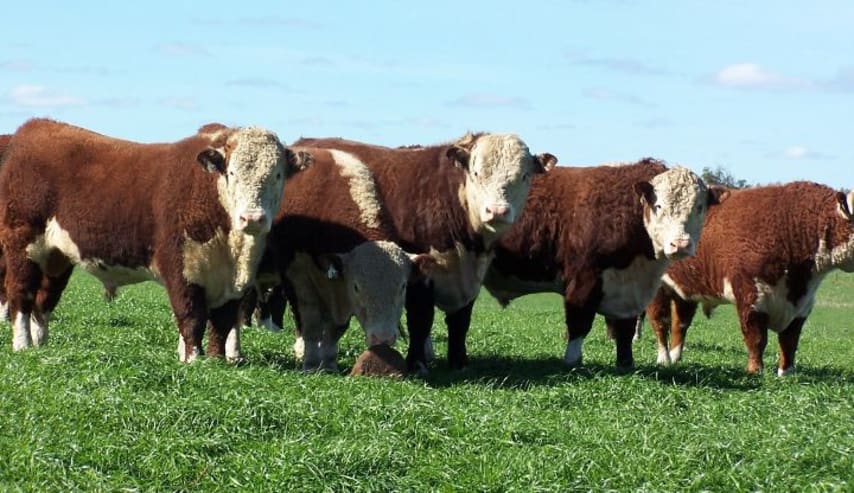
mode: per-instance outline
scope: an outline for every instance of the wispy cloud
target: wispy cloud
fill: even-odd
[[[823,86],[826,90],[848,92],[854,91],[854,66],[849,66],[840,68],[834,77],[825,82]]]
[[[804,146],[794,145],[779,151],[773,151],[766,154],[766,157],[774,159],[803,160],[820,160],[833,159],[834,157],[830,155],[810,149]]]
[[[531,105],[527,99],[520,97],[515,97],[505,96],[487,93],[469,93],[447,103],[450,106],[457,106],[475,108],[496,108],[501,107],[505,108],[530,109]]]
[[[650,65],[642,61],[630,58],[612,57],[593,57],[573,52],[565,54],[565,58],[573,65],[586,66],[633,75],[648,76],[656,76],[667,75],[671,72],[660,67]]]
[[[12,88],[8,95],[10,102],[14,105],[24,107],[49,107],[58,108],[72,106],[79,106],[87,104],[84,99],[65,93],[49,89],[43,86],[37,85],[19,85]]]
[[[229,86],[263,89],[272,89],[288,91],[292,90],[289,86],[277,80],[258,77],[249,77],[245,78],[241,78],[229,80],[225,84]]]
[[[584,97],[592,99],[607,101],[613,101],[633,105],[648,107],[655,107],[655,104],[644,100],[637,95],[626,93],[613,91],[607,88],[595,87],[585,89],[582,93]]]
[[[726,66],[707,78],[714,84],[723,87],[742,89],[763,89],[784,90],[807,89],[814,85],[810,80],[787,76],[768,69],[756,63],[737,63]]]
[[[0,62],[0,70],[14,72],[23,72],[32,71],[35,67],[31,61],[27,60],[17,59],[19,60],[8,60]]]
[[[191,56],[209,56],[210,54],[208,49],[200,45],[182,42],[168,42],[155,45],[155,50],[165,55],[178,57]]]

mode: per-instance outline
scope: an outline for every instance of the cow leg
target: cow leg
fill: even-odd
[[[448,359],[451,370],[462,370],[467,366],[468,362],[466,344],[466,338],[470,325],[472,312],[475,301],[474,300],[461,309],[451,314],[446,314],[445,320],[448,330]]]
[[[19,255],[7,249],[5,257],[7,269],[4,283],[6,291],[9,316],[12,321],[13,335],[12,347],[14,351],[19,351],[32,346],[31,325],[31,316],[33,312],[35,299],[42,277],[41,269],[24,255]],[[24,253],[24,247],[19,250]]]
[[[243,327],[252,327],[252,315],[261,302],[256,288],[254,288],[247,289],[240,301],[238,320],[238,324]]]
[[[52,314],[59,302],[62,294],[67,285],[73,271],[69,263],[65,271],[55,275],[43,275],[39,289],[36,294],[35,303],[35,308],[31,316],[30,330],[32,341],[35,346],[39,346],[47,343],[48,333],[48,324]]]
[[[785,376],[794,372],[795,368],[795,355],[803,326],[805,322],[805,317],[798,317],[793,320],[784,331],[778,334],[778,340],[780,352],[780,358],[777,373],[778,376]]]
[[[659,289],[653,299],[648,305],[646,309],[646,315],[649,320],[657,341],[657,359],[656,364],[664,366],[669,366],[671,362],[668,342],[670,329],[669,325],[671,313],[671,299],[664,289]]]
[[[637,317],[617,319],[606,317],[606,324],[611,330],[615,337],[616,349],[616,368],[624,370],[629,370],[633,368],[634,364],[632,350],[632,339],[637,321]]]
[[[632,341],[635,342],[639,341],[641,339],[643,330],[645,316],[645,312],[641,312],[636,318],[636,322],[633,336]]]
[[[573,304],[566,302],[564,303],[565,312],[567,345],[564,357],[565,364],[570,367],[576,367],[581,365],[583,360],[582,353],[583,340],[590,333],[595,315],[595,311],[588,308],[580,308]]]
[[[283,294],[281,286],[276,286],[258,303],[258,325],[266,328],[272,332],[280,332],[284,324],[284,315],[286,307],[286,300]]]
[[[180,362],[191,363],[199,356],[203,354],[201,346],[207,320],[207,304],[204,289],[196,284],[186,284],[182,281],[171,281],[164,279],[172,308],[179,330],[178,355]]]
[[[697,303],[673,297],[671,307],[671,348],[669,354],[671,363],[675,363],[680,360],[684,349],[685,336],[689,327],[692,322],[697,310]]]
[[[297,361],[304,361],[305,353],[305,343],[303,336],[301,312],[295,291],[289,282],[285,280],[282,285],[282,289],[285,301],[282,306],[282,310],[284,314],[284,306],[288,303],[290,304],[292,313],[294,318],[294,333],[295,341],[293,347],[294,354]]]
[[[323,337],[319,346],[320,354],[320,369],[330,371],[337,372],[339,368],[337,362],[339,343],[340,339],[349,327],[349,322],[340,325],[327,327],[323,332]]]
[[[434,317],[434,296],[432,287],[421,283],[410,283],[407,288],[406,295],[406,310],[407,326],[410,338],[407,356],[407,363],[409,371],[415,371],[423,375],[427,373],[427,361],[425,351],[426,342],[430,335]]]
[[[748,351],[748,357],[747,372],[757,374],[763,370],[763,358],[764,350],[767,344],[767,335],[769,318],[767,314],[753,310],[748,306],[739,306],[738,308],[743,338]]]
[[[241,361],[242,357],[240,353],[240,336],[239,332],[241,328],[238,322],[241,299],[229,301],[221,306],[210,310],[210,330],[208,336],[208,343],[207,354],[211,357],[226,357],[227,361],[234,363]]]

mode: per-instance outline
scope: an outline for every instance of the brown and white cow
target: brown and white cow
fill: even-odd
[[[411,280],[421,282],[433,262],[429,254],[411,255],[387,238],[393,238],[393,225],[368,166],[351,153],[335,150],[294,147],[314,157],[312,167],[288,181],[287,194],[275,219],[268,243],[268,250],[258,278],[282,279],[300,329],[297,348],[305,370],[336,369],[338,340],[354,315],[365,331],[366,345],[394,344],[397,337],[406,289]]]
[[[534,181],[525,211],[510,231],[497,244],[495,257],[483,284],[504,306],[516,297],[539,292],[553,292],[563,295],[568,341],[564,361],[572,367],[582,363],[582,342],[589,332],[597,312],[605,316],[606,322],[616,335],[618,367],[631,367],[633,363],[631,344],[636,319],[656,292],[662,275],[672,260],[693,254],[699,235],[707,205],[717,200],[716,193],[708,189],[697,175],[685,168],[678,167],[669,169],[660,161],[645,159],[634,164],[591,167],[560,167],[547,179]]]
[[[33,119],[24,124],[12,137],[0,173],[0,237],[7,268],[5,283],[13,326],[13,350],[46,343],[48,322],[76,263],[109,287],[155,279],[165,285],[180,330],[179,359],[189,362],[201,353],[201,341],[208,319],[213,329],[209,335],[208,354],[232,357],[226,340],[236,318],[239,299],[254,277],[274,215],[279,206],[285,178],[302,167],[300,156],[283,147],[274,133],[257,127],[229,128],[219,124],[205,125],[197,134],[175,143],[141,144],[107,137],[78,127],[44,119]]]
[[[854,191],[847,195],[820,184],[805,182],[784,184],[733,191],[725,202],[710,209],[695,257],[674,262],[667,270],[662,287],[646,312],[658,339],[658,363],[666,365],[680,360],[684,347],[684,337],[700,302],[706,307],[728,303],[735,304],[748,354],[747,372],[761,372],[769,329],[777,332],[780,351],[777,375],[791,374],[795,366],[795,354],[803,325],[814,305],[816,291],[827,274],[836,269],[854,273]],[[668,321],[672,329],[672,338],[668,349]]]
[[[3,258],[2,247],[0,245],[0,319],[5,319],[8,317],[7,302],[4,283],[2,281],[5,277],[5,262]],[[0,169],[2,164],[5,153],[11,140],[12,134],[0,134]]]
[[[512,225],[522,211],[533,177],[554,168],[557,160],[552,154],[532,155],[524,142],[516,135],[480,133],[466,135],[452,143],[423,147],[417,146],[395,149],[340,139],[301,139],[294,144],[347,152],[366,165],[376,184],[380,204],[388,210],[392,228],[390,239],[409,252],[429,254],[435,261],[429,283],[410,283],[406,290],[407,323],[410,336],[407,363],[411,369],[426,371],[425,346],[428,340],[436,306],[445,312],[449,333],[448,359],[452,368],[462,368],[467,362],[465,336],[473,305],[492,257],[494,244]]]

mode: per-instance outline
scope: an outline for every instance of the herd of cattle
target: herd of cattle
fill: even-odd
[[[735,303],[749,357],[747,371],[761,372],[768,328],[777,332],[780,346],[779,376],[791,372],[802,327],[814,304],[818,284],[833,269],[854,270],[854,197],[819,184],[803,182],[736,190],[707,185],[693,172],[648,158],[633,164],[556,168],[557,158],[549,153],[535,154],[514,134],[469,133],[447,144],[390,148],[339,139],[301,139],[287,147],[268,129],[207,124],[190,137],[174,143],[142,144],[112,138],[48,119],[32,119],[11,135],[0,136],[0,300],[7,307],[14,351],[47,343],[49,320],[76,265],[100,279],[109,294],[127,284],[153,279],[165,286],[179,331],[178,358],[187,363],[202,354],[202,339],[207,330],[207,355],[240,360],[240,327],[258,302],[266,326],[279,329],[286,302],[292,306],[299,336],[295,348],[306,370],[337,368],[338,341],[354,315],[364,329],[367,345],[395,344],[404,307],[409,338],[406,360],[410,370],[424,372],[433,355],[430,333],[436,306],[446,314],[449,365],[456,370],[467,366],[466,339],[475,299],[483,286],[503,304],[528,293],[555,292],[563,295],[567,344],[564,359],[571,367],[582,363],[582,344],[599,312],[616,342],[616,365],[630,368],[636,321],[645,311],[659,340],[658,364],[671,364],[681,358],[686,331],[699,303],[707,309],[722,303]]]

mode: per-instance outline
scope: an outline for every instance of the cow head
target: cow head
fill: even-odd
[[[198,155],[197,160],[208,172],[219,175],[217,185],[220,202],[231,217],[232,229],[251,235],[265,234],[270,230],[273,217],[278,210],[282,196],[285,178],[310,165],[311,156],[303,152],[296,153],[284,147],[273,132],[257,127],[230,129],[212,123],[201,128],[199,134],[211,139],[211,145]]]
[[[685,168],[677,167],[656,175],[650,182],[637,182],[634,187],[643,207],[644,225],[654,247],[656,258],[665,257],[669,259],[677,259],[694,255],[708,205],[723,201],[729,195],[727,190],[720,187],[708,188],[699,176]]]
[[[399,335],[399,322],[403,311],[407,282],[417,281],[430,274],[434,260],[428,254],[410,255],[394,243],[386,241],[364,242],[348,253],[321,256],[318,261],[320,268],[325,270],[326,277],[334,282],[340,283],[339,292],[346,300],[342,300],[356,317],[365,332],[367,346],[373,346],[379,344],[393,345]]]
[[[838,216],[834,235],[839,243],[832,248],[831,255],[831,261],[833,265],[846,272],[854,272],[854,189],[847,194],[838,191],[836,195]]]
[[[523,208],[530,188],[533,175],[551,170],[557,164],[557,158],[550,154],[531,155],[527,146],[518,136],[506,134],[468,134],[448,148],[446,155],[455,165],[465,171],[465,183],[461,197],[468,212],[471,225],[475,231],[500,234],[511,226]]]

